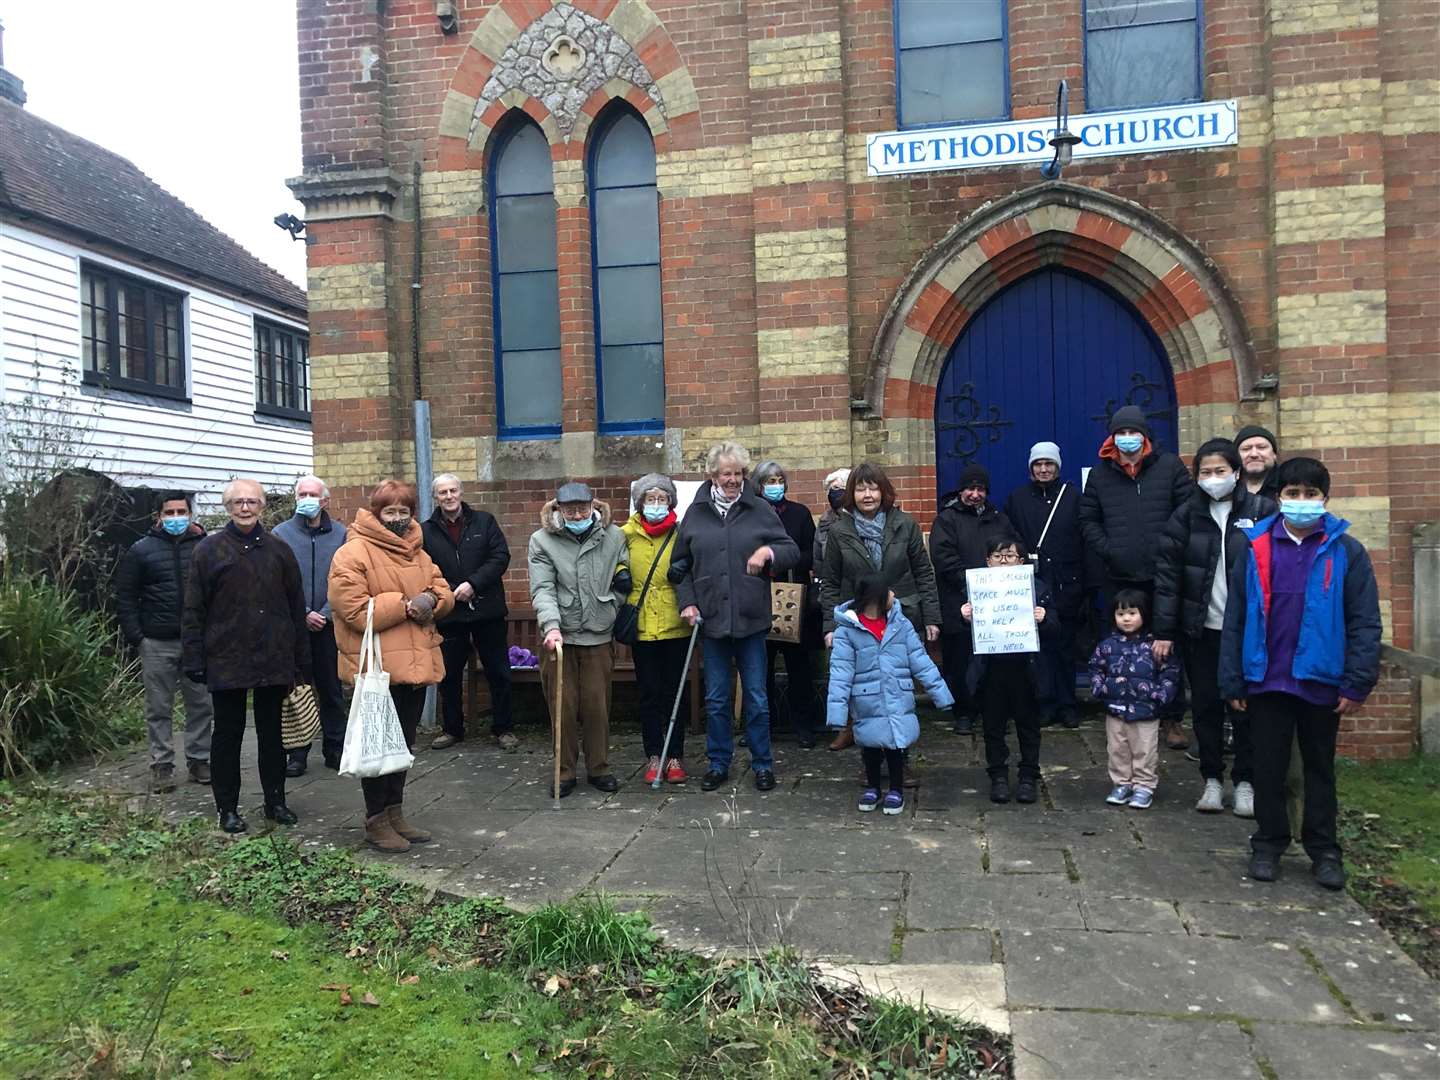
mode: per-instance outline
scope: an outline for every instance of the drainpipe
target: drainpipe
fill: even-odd
[[[413,392],[413,418],[419,513],[422,523],[433,511],[432,479],[433,473],[429,403],[424,399],[421,366],[420,325],[422,272],[421,164],[418,158],[412,164],[413,240],[413,257],[411,290],[411,337]],[[431,685],[427,687],[422,719],[423,726],[428,729],[435,727],[436,687]]]

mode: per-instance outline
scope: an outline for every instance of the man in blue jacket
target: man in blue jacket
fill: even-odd
[[[1349,523],[1326,512],[1331,478],[1323,463],[1311,458],[1294,458],[1279,467],[1276,479],[1281,510],[1245,531],[1249,549],[1233,568],[1221,644],[1219,688],[1234,709],[1249,712],[1253,745],[1256,831],[1252,834],[1249,876],[1256,881],[1274,881],[1291,839],[1284,784],[1293,740],[1298,742],[1305,776],[1302,840],[1318,884],[1339,891],[1346,882],[1336,830],[1337,807],[1334,762],[1340,717],[1358,711],[1378,680],[1381,625],[1377,584],[1366,548],[1347,533]]]

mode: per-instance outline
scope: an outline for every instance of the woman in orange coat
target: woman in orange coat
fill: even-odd
[[[407,746],[413,749],[427,685],[439,683],[445,673],[435,621],[453,609],[454,597],[443,575],[423,550],[421,527],[415,519],[417,504],[414,486],[388,479],[371,494],[369,510],[359,510],[347,539],[333,558],[328,587],[342,680],[353,684],[357,674],[369,603],[374,600],[373,624]],[[402,815],[406,771],[361,780],[366,807],[366,841],[381,851],[399,853],[430,839],[430,834],[409,824]]]

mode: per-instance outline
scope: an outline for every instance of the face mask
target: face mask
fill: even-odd
[[[1234,472],[1225,477],[1210,477],[1199,479],[1198,486],[1213,500],[1222,500],[1230,496],[1236,488],[1238,476]]]
[[[161,524],[163,530],[168,534],[172,536],[181,536],[189,529],[190,519],[188,517],[172,517],[162,519]]]
[[[844,489],[837,488],[831,489],[827,492],[827,499],[832,510],[839,511],[842,505],[844,497]]]
[[[1323,500],[1280,499],[1280,511],[1287,523],[1301,528],[1313,525],[1323,517],[1326,511]]]
[[[298,514],[306,518],[314,518],[319,515],[321,507],[321,500],[317,497],[301,497],[296,500],[295,507]]]
[[[400,519],[402,520],[383,521],[382,525],[397,536],[403,537],[409,530],[411,523],[411,518]]]
[[[593,523],[593,518],[586,518],[579,521],[575,521],[568,519],[564,520],[565,528],[573,534],[578,535],[583,534],[589,530]]]
[[[1114,439],[1115,446],[1123,453],[1129,454],[1137,452],[1142,449],[1144,442],[1143,435],[1116,435]]]
[[[646,504],[642,508],[642,514],[647,521],[653,524],[663,521],[670,513],[668,505]]]
[[[773,503],[781,501],[783,499],[786,489],[784,483],[768,483],[762,486],[762,493],[765,499]]]

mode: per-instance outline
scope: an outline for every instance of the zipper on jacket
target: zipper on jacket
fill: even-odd
[[[180,544],[185,539],[183,537],[173,543],[174,572],[175,576],[177,597],[176,604],[176,616],[179,621],[178,625],[183,625],[183,617],[185,581],[181,571]]]

